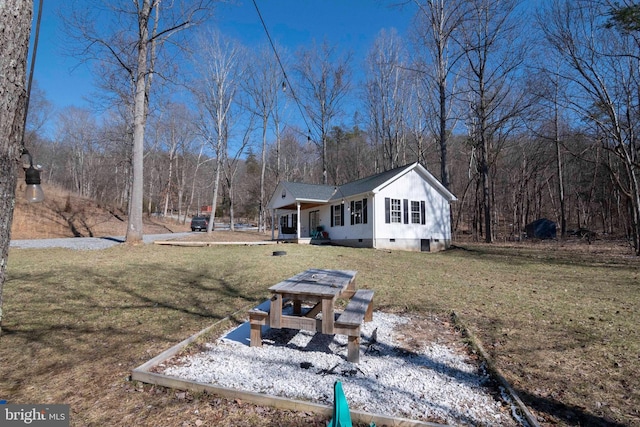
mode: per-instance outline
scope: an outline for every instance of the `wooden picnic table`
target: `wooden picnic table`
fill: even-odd
[[[273,295],[271,300],[269,316],[270,326],[274,328],[286,328],[310,330],[328,334],[334,334],[335,312],[335,303],[338,298],[351,298],[355,292],[355,281],[356,271],[348,270],[333,270],[309,269],[277,284],[269,288]],[[293,301],[293,315],[285,315],[282,310],[284,298]],[[304,302],[315,304],[310,310],[302,315],[302,306]],[[316,315],[322,313],[321,319],[316,319]]]
[[[325,334],[340,334],[348,336],[348,360],[357,364],[359,360],[360,327],[362,322],[372,321],[373,299],[373,290],[355,290],[356,271],[346,270],[309,269],[277,284],[269,288],[272,294],[268,312],[253,308],[249,313],[251,328],[250,346],[262,346],[261,330],[264,325],[273,328],[285,328],[318,332]],[[336,320],[335,304],[338,297],[350,300],[345,309]],[[285,300],[293,303],[293,311],[283,312]],[[303,302],[306,308],[303,313]]]

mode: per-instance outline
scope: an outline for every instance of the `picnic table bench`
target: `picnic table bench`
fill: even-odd
[[[326,270],[310,269],[269,288],[273,295],[270,301],[269,311],[255,309],[249,310],[250,326],[250,346],[262,346],[262,326],[274,328],[286,328],[319,332],[325,334],[339,334],[348,336],[348,345],[347,358],[350,362],[358,363],[361,326],[363,322],[372,321],[374,291],[370,290],[355,290],[355,276],[357,272],[349,270]],[[345,308],[336,319],[335,304],[338,298],[350,299]],[[282,313],[285,300],[293,303],[293,314]],[[302,302],[314,304],[309,310],[302,312]]]
[[[360,328],[362,323],[372,321],[373,307],[372,303],[373,299],[374,291],[361,289],[356,291],[342,313],[335,322],[334,331],[348,336],[348,360],[357,364],[359,360]]]

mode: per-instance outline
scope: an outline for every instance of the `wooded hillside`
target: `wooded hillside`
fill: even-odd
[[[418,2],[410,33],[403,37],[391,29],[380,32],[363,65],[354,63],[347,52],[323,42],[289,53],[274,45],[252,50],[210,28],[202,28],[197,55],[172,57],[188,70],[156,85],[150,100],[144,152],[144,211],[186,218],[213,204],[217,216],[248,219],[266,227],[270,218],[264,208],[279,180],[340,184],[416,161],[421,162],[460,199],[453,206],[454,235],[487,241],[522,239],[527,223],[545,217],[557,223],[559,235],[583,234],[612,235],[627,239],[640,255],[640,172],[638,135],[640,56],[637,28],[628,24],[635,15],[622,13],[626,6],[597,0],[546,2],[525,14],[517,1],[455,1],[433,0]],[[118,95],[115,86],[102,88],[112,96],[105,111],[69,107],[53,116],[44,93],[36,93],[30,113],[28,145],[43,168],[43,180],[126,212],[131,199],[132,167],[132,99]],[[163,57],[153,74],[179,64]],[[42,130],[44,122],[55,121],[55,133],[46,135]],[[116,78],[103,72],[96,67],[97,79]],[[177,82],[190,91],[176,97]]]

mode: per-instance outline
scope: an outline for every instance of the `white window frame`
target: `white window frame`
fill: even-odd
[[[390,201],[390,217],[391,223],[402,223],[402,203],[401,199],[393,199],[393,197]]]
[[[418,201],[411,201],[410,203],[411,223],[414,224],[421,224],[421,209],[420,202]]]
[[[363,201],[361,200],[358,200],[354,201],[354,212],[352,213],[354,216],[354,224],[362,224],[363,222]]]
[[[343,205],[339,204],[334,206],[333,212],[334,220],[333,222],[334,226],[343,226],[341,219],[342,219],[342,213]]]

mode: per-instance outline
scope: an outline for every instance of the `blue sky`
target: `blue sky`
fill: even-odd
[[[340,49],[351,50],[354,54],[354,66],[359,67],[378,33],[382,29],[396,28],[400,34],[404,34],[415,11],[415,5],[411,2],[402,8],[389,6],[400,0],[255,0],[273,40],[293,52],[301,46],[310,46],[314,38],[319,44],[326,38],[332,43],[337,43]],[[65,55],[65,42],[57,13],[65,0],[45,0],[34,77],[37,83],[57,109],[69,106],[87,106],[86,98],[90,97],[93,90],[93,81],[87,65],[79,63],[77,59]],[[212,23],[225,34],[239,40],[248,47],[267,43],[267,39],[252,0],[236,0],[236,2],[219,4]]]

